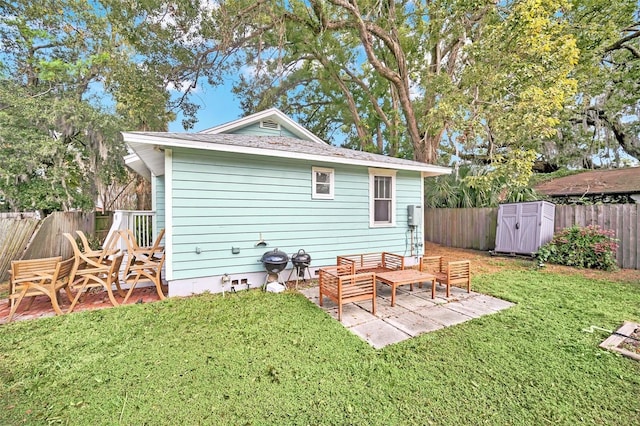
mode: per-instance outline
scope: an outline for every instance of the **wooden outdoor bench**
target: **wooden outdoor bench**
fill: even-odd
[[[319,305],[323,307],[323,297],[325,296],[334,301],[338,306],[338,320],[341,321],[342,311],[342,305],[346,303],[369,300],[372,300],[372,314],[375,315],[376,301],[376,274],[371,272],[363,273],[353,273],[353,265],[347,264],[345,265],[324,267],[319,270]]]
[[[59,289],[64,289],[67,293],[67,297],[71,297],[68,287],[68,281],[71,269],[74,264],[74,257],[63,261],[61,257],[53,257],[49,258],[12,261],[11,268],[9,286],[9,298],[11,309],[8,319],[8,323],[12,320],[13,316],[24,297],[32,297],[26,310],[30,309],[36,295],[47,295],[50,299],[55,313],[59,315],[63,313],[60,308],[57,299]]]
[[[52,273],[55,269],[57,263],[63,259],[60,256],[47,258],[24,260],[16,260],[11,262],[10,278],[9,283],[9,304],[12,308],[17,297],[16,292],[16,286],[24,283],[28,283],[37,279],[41,273]]]
[[[381,252],[379,253],[371,253],[361,254],[343,255],[337,256],[337,265],[353,265],[355,273],[370,272],[378,273],[404,269],[404,257],[393,253],[385,252]]]

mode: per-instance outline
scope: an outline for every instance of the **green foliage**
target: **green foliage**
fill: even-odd
[[[639,321],[637,305],[640,289],[636,284],[586,279],[575,274],[554,274],[506,267],[499,273],[473,275],[474,290],[517,303],[510,309],[375,350],[299,294],[252,291],[229,295],[203,295],[14,323],[0,326],[0,424],[265,424],[362,425],[419,424],[470,425],[484,423],[500,425],[579,424],[637,425],[640,402],[637,397],[640,380],[635,362],[597,348],[605,336],[580,331],[592,325],[613,329],[624,319]]]
[[[473,155],[489,156],[503,147],[541,150],[541,137],[554,133],[565,101],[575,93],[575,81],[570,74],[577,61],[578,49],[562,12],[569,3],[565,0],[523,0],[497,4],[484,1],[452,0],[380,3],[367,1],[346,2],[334,0],[315,4],[297,0],[283,3],[267,2],[256,9],[257,17],[270,17],[274,24],[249,47],[246,62],[256,70],[255,76],[242,78],[235,91],[241,99],[245,112],[253,112],[275,105],[286,112],[295,113],[303,124],[331,142],[334,136],[346,135],[346,146],[435,163],[441,154],[444,158],[458,149]]]
[[[640,98],[640,4],[635,0],[571,0],[572,8],[567,8],[564,14],[569,21],[580,52],[579,62],[572,76],[578,81],[577,95],[567,103],[557,135],[548,141],[550,155],[555,155],[558,163],[578,167],[589,167],[597,162],[608,166],[621,167],[627,165],[630,158],[640,159],[640,123],[638,109]]]
[[[427,178],[425,186],[425,205],[432,208],[439,208],[495,207],[502,202],[513,202],[532,201],[538,198],[529,183],[532,175],[532,164],[536,153],[532,151],[514,151],[507,157],[497,156],[491,169],[483,168],[471,168],[467,167],[459,169],[456,174],[441,176],[434,178]]]
[[[473,111],[468,118],[456,126],[464,137],[461,141],[472,149],[481,145],[487,154],[491,156],[492,146],[542,150],[541,139],[555,133],[561,112],[567,100],[572,97],[576,89],[576,82],[571,73],[578,60],[579,53],[564,14],[559,12],[568,6],[567,0],[522,0],[509,3],[503,15],[496,10],[490,15],[484,32],[468,49],[471,64],[463,75],[465,95],[469,103],[467,110]]]
[[[92,208],[96,192],[96,179],[105,182],[119,181],[125,173],[121,157],[126,153],[119,134],[123,122],[93,106],[73,97],[55,96],[51,93],[45,93],[35,96],[32,88],[24,87],[5,80],[0,82],[0,98],[5,104],[0,110],[0,191],[6,199],[12,210],[41,210],[46,212],[76,208]]]
[[[572,175],[584,172],[584,170],[570,170],[566,168],[561,168],[556,171],[549,173],[534,173],[531,177],[530,186],[535,186],[542,183],[555,179]]]
[[[108,197],[99,189],[118,185],[126,177],[123,156],[127,153],[119,132],[130,129],[152,131],[166,130],[168,123],[181,112],[185,128],[192,127],[197,109],[188,99],[199,78],[209,78],[211,84],[219,84],[219,75],[226,56],[218,51],[220,39],[214,20],[214,10],[206,5],[185,0],[168,3],[159,1],[125,2],[118,0],[79,1],[75,0],[45,0],[37,2],[0,2],[0,44],[3,48],[0,81],[0,194],[12,210],[64,210],[74,208],[91,208],[95,199]]]
[[[554,236],[552,240],[540,248],[537,254],[538,261],[542,263],[546,262],[584,268],[611,270],[617,268],[616,259],[617,241],[614,237],[614,232],[600,229],[597,225],[582,227],[575,225],[562,231]]]

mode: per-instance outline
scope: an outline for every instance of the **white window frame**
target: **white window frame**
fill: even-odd
[[[369,203],[370,227],[374,228],[389,227],[396,227],[396,204],[397,200],[396,183],[396,177],[397,171],[395,170],[369,168]],[[377,176],[391,177],[391,209],[390,213],[391,217],[391,222],[375,222],[375,177]]]
[[[335,174],[335,170],[331,168],[312,167],[312,199],[334,199],[334,188],[335,184],[334,181]],[[317,173],[325,173],[329,175],[329,193],[327,194],[317,192]]]

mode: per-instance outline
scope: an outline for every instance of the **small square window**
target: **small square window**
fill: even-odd
[[[312,167],[312,199],[334,199],[334,169],[320,168]]]

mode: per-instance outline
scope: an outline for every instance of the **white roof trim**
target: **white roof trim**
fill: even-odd
[[[149,181],[151,180],[151,171],[137,154],[134,153],[124,156],[125,165]]]
[[[324,144],[326,143],[276,108],[272,108],[214,127],[203,130],[197,133],[214,134],[230,133],[235,130],[269,119],[279,124],[301,139]]]
[[[262,148],[241,146],[172,138],[156,137],[149,135],[123,132],[123,138],[135,152],[145,148],[149,151],[149,145],[156,147],[174,147],[243,154],[259,155],[264,156],[312,161],[320,163],[328,163],[352,165],[398,170],[416,171],[421,172],[424,177],[448,174],[452,172],[451,168],[415,162],[408,164],[389,163],[381,161],[356,159],[352,158],[286,151],[282,151]],[[161,175],[165,173],[154,169],[154,175]]]

